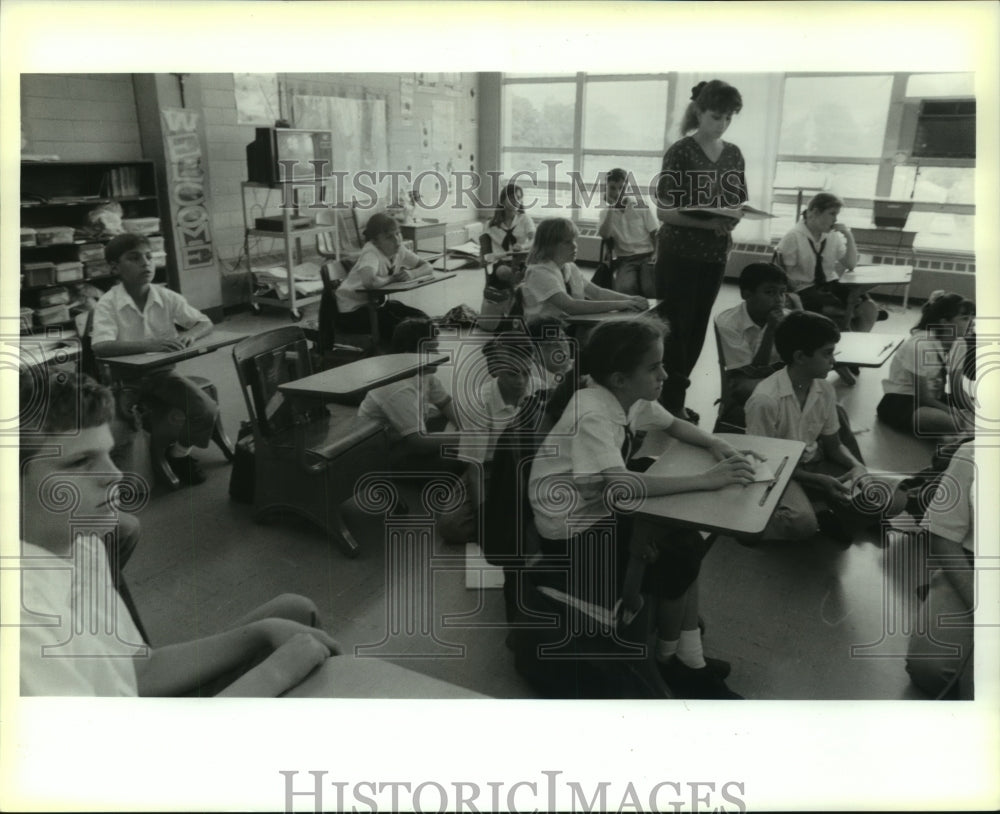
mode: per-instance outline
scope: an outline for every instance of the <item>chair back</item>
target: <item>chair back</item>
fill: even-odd
[[[279,385],[308,376],[312,371],[306,336],[299,326],[288,326],[246,338],[233,346],[233,357],[241,390],[245,400],[256,444],[263,444],[279,433],[287,430],[304,417],[293,412],[292,402],[279,391]]]
[[[729,411],[732,406],[727,399],[728,391],[728,377],[722,343],[717,324],[713,321],[713,331],[715,339],[720,377],[720,397],[715,403],[719,405],[718,416],[712,432],[725,432],[743,434],[747,433],[745,427],[722,419]]]
[[[485,272],[487,284],[489,284],[491,271],[489,262],[487,260],[487,256],[493,252],[492,239],[488,233],[485,231],[479,235],[480,262]]]

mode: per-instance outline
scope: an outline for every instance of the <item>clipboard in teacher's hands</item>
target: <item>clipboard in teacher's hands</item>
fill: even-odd
[[[770,219],[776,216],[745,203],[737,207],[687,207],[679,209],[680,213],[698,217],[721,216],[739,219]]]

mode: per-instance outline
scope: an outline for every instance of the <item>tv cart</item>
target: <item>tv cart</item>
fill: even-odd
[[[322,293],[301,296],[296,294],[294,280],[294,266],[302,261],[302,240],[332,230],[329,225],[295,228],[292,224],[292,218],[298,215],[297,208],[286,208],[282,210],[282,230],[258,229],[248,216],[247,207],[247,189],[281,190],[281,185],[244,181],[241,185],[241,198],[244,227],[244,254],[249,272],[251,292],[250,303],[253,313],[259,314],[262,307],[273,307],[288,310],[293,321],[301,320],[303,307],[320,301]],[[259,237],[283,241],[288,293],[285,297],[279,296],[276,288],[272,285],[266,288],[258,286],[256,276],[261,270],[255,270],[250,252],[250,237]],[[337,259],[340,258],[339,233],[334,229],[334,243]]]

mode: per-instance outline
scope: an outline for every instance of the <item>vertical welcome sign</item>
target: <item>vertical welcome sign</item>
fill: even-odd
[[[164,108],[160,110],[164,138],[166,173],[171,221],[180,269],[193,269],[215,265],[208,199],[208,181],[200,134],[200,116],[198,112],[186,109]]]

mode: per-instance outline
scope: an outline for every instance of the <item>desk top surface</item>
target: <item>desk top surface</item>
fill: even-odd
[[[447,361],[449,357],[444,354],[403,353],[370,357],[314,374],[295,381],[279,385],[279,389],[285,393],[329,398],[358,396],[378,387],[410,377],[422,369],[439,365]]]
[[[852,364],[861,367],[881,367],[891,356],[907,337],[907,334],[890,334],[855,332],[844,332],[841,336],[835,350],[835,362],[839,364]]]
[[[574,325],[596,325],[609,320],[620,320],[653,315],[662,300],[648,298],[649,307],[644,311],[614,311],[595,314],[573,315],[568,315],[564,318],[567,323]]]
[[[416,231],[431,231],[446,230],[449,224],[444,221],[416,221],[412,222],[405,222],[400,224],[400,231],[404,233],[408,231],[412,233]]]
[[[212,333],[195,342],[191,346],[177,351],[163,352],[153,352],[101,358],[101,363],[138,370],[149,369],[167,365],[210,352],[222,347],[234,344],[244,339],[246,335],[223,331],[213,331]]]
[[[442,273],[434,272],[433,275],[427,275],[408,281],[400,283],[394,283],[378,288],[364,289],[367,293],[372,295],[379,294],[388,294],[409,291],[447,280],[455,277],[456,273]]]
[[[45,337],[22,336],[19,340],[19,367],[26,368],[40,366],[51,363],[56,364],[62,364],[78,357],[81,353],[81,344],[78,337],[57,338]]]
[[[745,486],[732,485],[719,490],[691,492],[646,498],[636,515],[654,521],[669,521],[675,524],[713,532],[758,535],[763,532],[788,483],[805,447],[802,442],[739,434],[717,434],[738,449],[750,449],[767,457],[767,464],[776,476],[772,489],[769,481],[753,483]],[[708,450],[671,439],[669,445],[647,472],[654,475],[688,475],[705,471],[715,464],[715,459]]]
[[[846,284],[900,284],[910,282],[913,274],[913,265],[859,265],[839,278],[839,282]]]
[[[293,690],[285,693],[284,697],[314,698],[388,698],[411,699],[480,699],[488,697],[463,687],[407,669],[381,659],[342,655],[328,659]]]

